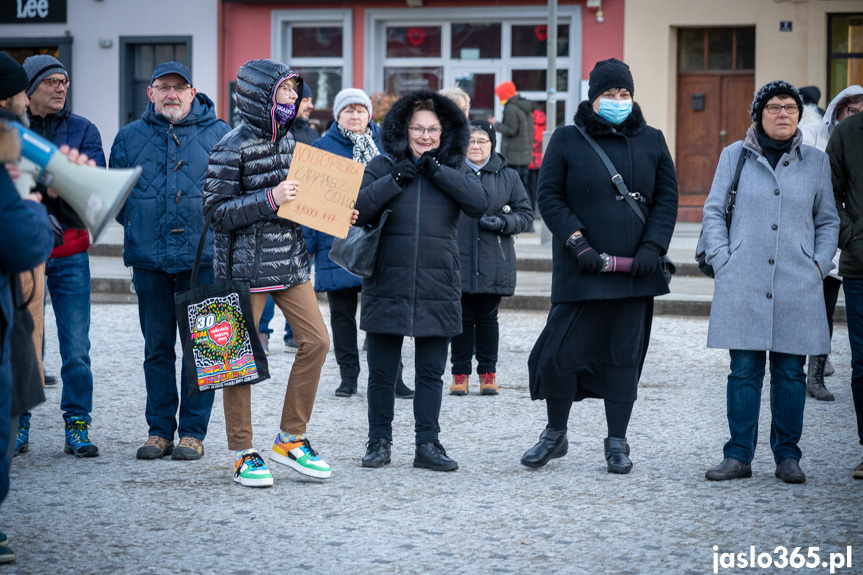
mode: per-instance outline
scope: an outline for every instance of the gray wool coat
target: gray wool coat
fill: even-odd
[[[774,170],[762,155],[753,124],[744,141],[739,141],[723,149],[708,199],[705,203],[702,230],[707,263],[713,266],[716,274],[707,345],[712,348],[771,351],[800,355],[829,354],[830,342],[821,280],[833,267],[832,259],[837,249],[839,220],[833,199],[829,159],[823,152],[801,143],[801,131],[797,131],[791,151],[783,155]],[[730,230],[726,229],[724,211],[736,166],[743,146],[751,152],[744,165],[739,184],[735,210]]]

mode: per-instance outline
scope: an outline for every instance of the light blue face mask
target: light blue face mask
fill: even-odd
[[[631,113],[632,109],[632,99],[618,100],[600,98],[600,104],[598,114],[613,125],[617,125],[624,121]]]

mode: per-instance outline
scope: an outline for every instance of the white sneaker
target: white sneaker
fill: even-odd
[[[234,482],[235,481],[245,486],[254,487],[271,487],[273,484],[273,478],[262,457],[255,450],[251,450],[235,462]]]

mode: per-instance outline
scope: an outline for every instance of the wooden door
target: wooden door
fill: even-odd
[[[724,147],[743,138],[751,122],[748,112],[754,90],[754,74],[711,74],[681,74],[678,79],[677,124],[677,159],[676,163],[679,187],[680,206],[677,220],[693,222],[701,221],[703,204],[709,192],[720,154]]]

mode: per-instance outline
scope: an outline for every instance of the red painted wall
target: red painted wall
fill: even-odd
[[[227,118],[228,102],[227,84],[235,79],[237,71],[242,64],[251,59],[271,57],[271,11],[276,10],[285,10],[298,5],[282,3],[224,3],[221,34],[221,44],[223,48],[222,79],[220,87],[221,117]],[[597,22],[595,9],[582,8],[582,70],[585,79],[596,62],[610,57],[623,58],[623,42],[624,0],[603,0],[604,23]],[[406,8],[404,0],[370,0],[366,2],[327,2],[313,7],[321,9],[353,9],[353,44],[352,49],[354,85],[362,88],[365,62],[365,9]],[[454,7],[547,5],[546,0],[425,0],[424,8]],[[559,0],[560,5],[585,4],[585,0]],[[297,9],[309,9],[313,6],[309,3],[300,5]]]

